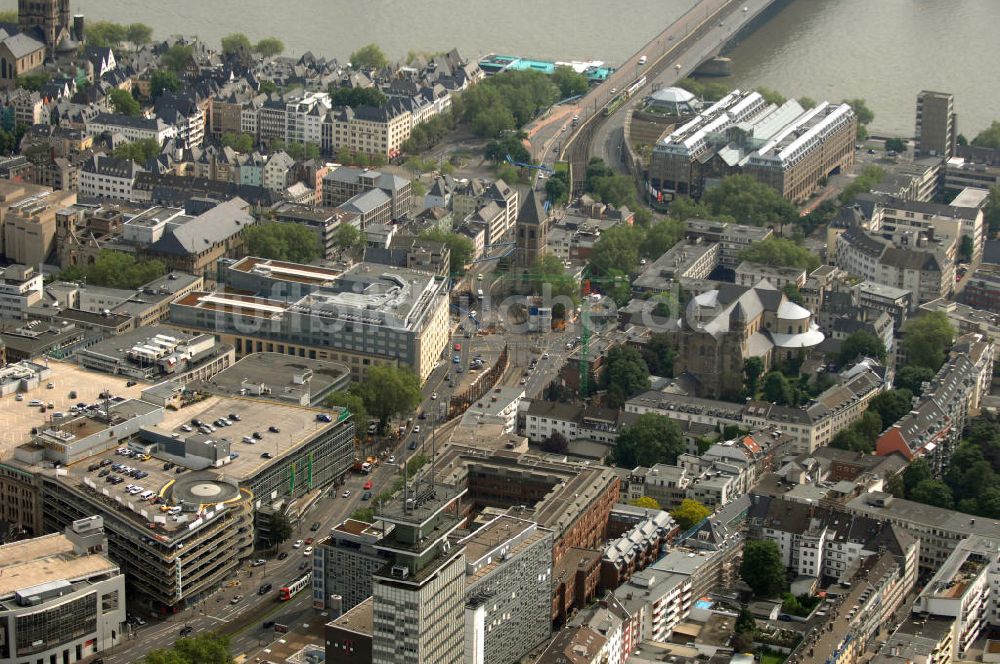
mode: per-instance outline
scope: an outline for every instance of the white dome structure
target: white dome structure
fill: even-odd
[[[697,113],[701,105],[695,96],[688,91],[678,87],[667,87],[655,91],[649,96],[647,105],[652,111],[673,115],[687,115]]]

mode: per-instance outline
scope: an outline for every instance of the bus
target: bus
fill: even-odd
[[[278,599],[281,601],[287,601],[309,586],[311,581],[311,572],[306,572],[305,574],[295,581],[282,588],[278,591]]]

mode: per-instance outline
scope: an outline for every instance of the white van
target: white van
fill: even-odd
[[[140,499],[147,500],[154,495],[154,491],[146,490],[139,494]]]
[[[647,56],[643,55],[639,57],[638,65],[642,65],[646,64],[647,60]]]

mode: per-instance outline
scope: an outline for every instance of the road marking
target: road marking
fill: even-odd
[[[231,619],[225,619],[216,617],[216,616],[205,614],[205,616],[204,617],[212,619],[222,623],[227,623],[231,621]]]

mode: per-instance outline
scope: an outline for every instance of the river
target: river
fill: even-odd
[[[408,51],[438,51],[455,47],[468,58],[495,52],[542,58],[621,62],[691,6],[695,0],[468,0],[459,3],[452,0],[300,0],[294,3],[272,0],[90,0],[73,4],[90,18],[152,24],[156,35],[192,34],[213,43],[229,32],[244,32],[253,40],[272,34],[285,42],[289,56],[306,52],[346,60],[351,51],[369,42],[378,42],[391,58],[403,58]],[[766,85],[789,96],[836,100],[848,97],[864,97],[876,114],[872,130],[912,135],[916,94],[923,88],[954,92],[961,131],[970,137],[1000,115],[1000,93],[993,69],[1000,60],[1000,0],[793,0],[729,54],[734,60],[733,85]],[[0,0],[0,9],[17,7],[13,0]]]

